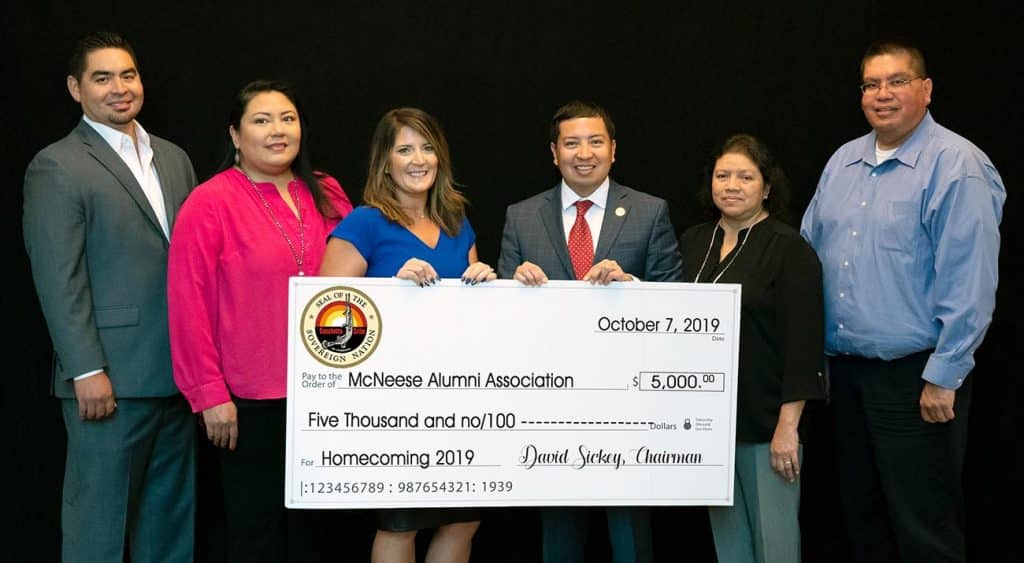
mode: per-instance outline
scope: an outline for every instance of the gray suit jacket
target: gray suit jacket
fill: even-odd
[[[624,271],[647,281],[680,281],[681,263],[674,231],[670,220],[666,201],[610,181],[608,200],[594,258],[594,263],[607,259],[615,260]],[[503,234],[501,252],[498,263],[499,278],[511,278],[516,268],[526,260],[537,265],[553,280],[575,280],[564,232],[559,184],[551,189],[508,207]],[[625,212],[621,215],[615,212],[620,208]]]
[[[92,127],[82,120],[69,135],[37,153],[25,175],[23,232],[36,288],[55,351],[53,391],[58,398],[74,398],[73,378],[91,370],[106,369],[116,397],[168,397],[178,392],[172,377],[168,332],[166,286],[168,242],[147,199],[128,167]],[[170,226],[179,208],[197,181],[189,158],[177,145],[151,135],[155,164],[162,188]]]

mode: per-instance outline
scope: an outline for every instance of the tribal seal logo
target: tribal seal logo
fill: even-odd
[[[331,367],[344,368],[356,365],[367,359],[374,351],[380,341],[381,321],[377,307],[366,294],[354,288],[338,286],[324,290],[309,301],[304,309],[301,322],[302,340],[309,353],[322,363]]]

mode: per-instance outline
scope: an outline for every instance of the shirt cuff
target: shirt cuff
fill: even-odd
[[[232,397],[226,384],[223,380],[217,380],[205,384],[182,392],[192,408],[193,412],[198,413],[212,407],[232,401]]]
[[[947,357],[933,354],[929,358],[922,375],[923,379],[945,389],[956,390],[963,384],[974,365],[972,355],[966,355],[955,361]]]
[[[97,369],[80,375],[73,378],[74,381],[84,380],[85,379],[104,372],[104,369]]]

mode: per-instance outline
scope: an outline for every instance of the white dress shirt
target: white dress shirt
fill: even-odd
[[[101,136],[128,167],[141,187],[157,218],[165,236],[169,239],[169,228],[162,190],[159,179],[153,159],[154,155],[148,134],[138,122],[134,123],[138,148],[129,135],[83,116],[84,121],[90,125]]]
[[[576,220],[577,210],[575,203],[582,200],[590,200],[593,204],[584,215],[590,230],[595,253],[596,250],[606,208],[610,182],[607,176],[602,183],[592,194],[584,198],[579,197],[563,180],[561,186],[561,203],[563,211],[563,226],[565,238],[568,244],[569,233]]]

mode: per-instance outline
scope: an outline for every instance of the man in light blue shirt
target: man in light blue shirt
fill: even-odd
[[[935,122],[928,110],[933,88],[920,50],[902,42],[873,43],[862,60],[862,109],[873,131],[842,146],[830,159],[802,221],[801,232],[819,254],[824,270],[826,351],[830,357],[839,481],[848,530],[858,561],[961,561],[965,560],[962,468],[966,444],[970,370],[992,317],[998,276],[999,224],[1006,193],[1001,178],[988,157],[972,143]]]

